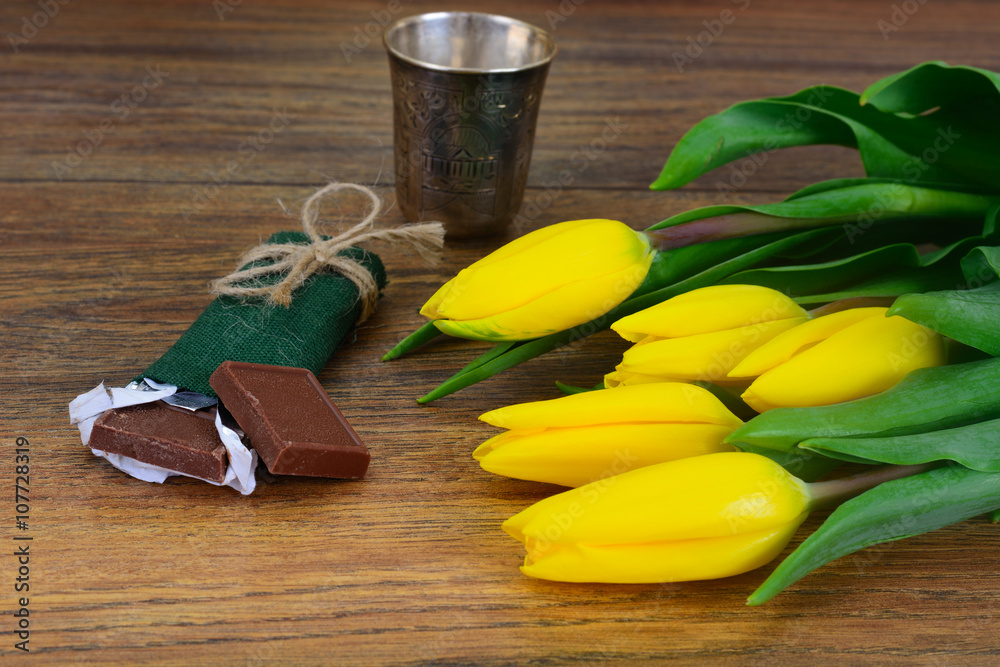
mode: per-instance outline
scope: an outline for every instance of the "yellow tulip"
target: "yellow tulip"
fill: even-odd
[[[898,316],[885,318],[886,308],[858,308],[823,316],[777,336],[745,358],[730,374],[731,379],[758,376],[742,396],[745,402],[760,413],[778,407],[802,407],[834,404],[879,393],[893,386],[912,370],[946,364],[946,352],[943,338],[931,330]]]
[[[735,575],[760,567],[778,555],[808,514],[812,500],[809,486],[769,459],[752,453],[735,452],[711,454],[653,465],[573,489],[541,501],[505,521],[503,529],[526,546],[527,554],[521,572],[536,578],[570,582],[651,583],[711,579]]]
[[[735,450],[721,441],[743,423],[708,391],[695,385],[676,383],[660,383],[581,393],[550,400],[513,405],[486,413],[479,418],[492,425],[511,429],[486,441],[475,450],[474,456],[485,470],[510,477],[575,487],[634,469],[681,458]]]
[[[861,321],[873,317],[884,317],[887,307],[867,307],[847,309],[814,319],[780,335],[750,353],[730,373],[730,377],[756,377],[779,364],[787,361],[800,352],[830,337],[835,333]]]
[[[776,336],[806,321],[809,314],[783,294],[768,288],[751,285],[720,285],[691,291],[617,321],[610,327],[635,345],[626,351],[615,372],[604,378],[607,387],[635,385],[659,381],[705,381],[727,384],[729,372],[754,350]]]
[[[770,321],[808,317],[807,313],[791,299],[780,292],[769,288],[753,285],[717,285],[690,291],[618,320],[610,327],[628,341],[638,342],[649,336],[660,338],[679,338],[740,328]]]
[[[527,340],[573,327],[600,316],[629,297],[644,280],[655,254],[649,238],[620,222],[600,218],[559,223],[524,235],[469,266],[439,289],[421,309],[421,314],[433,320],[436,327],[448,335],[489,341]]]

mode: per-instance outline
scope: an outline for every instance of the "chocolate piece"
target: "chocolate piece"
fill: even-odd
[[[219,366],[210,378],[210,383],[225,407],[235,418],[250,439],[250,443],[272,474],[344,478],[360,478],[365,475],[371,456],[360,438],[328,396],[314,375],[308,369],[226,361]]]
[[[89,444],[93,449],[118,454],[167,469],[218,483],[223,481],[228,463],[227,453],[214,424],[214,410],[193,412],[156,401],[149,403],[110,410],[97,419],[92,429]]]

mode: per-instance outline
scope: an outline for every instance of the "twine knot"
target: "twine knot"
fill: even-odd
[[[363,185],[348,183],[330,183],[310,196],[303,205],[301,215],[303,230],[310,240],[306,243],[262,244],[250,250],[239,261],[239,266],[247,266],[213,282],[210,289],[214,294],[241,297],[264,297],[269,303],[289,307],[292,301],[292,293],[310,276],[320,270],[334,271],[348,278],[358,287],[361,310],[357,324],[363,322],[374,312],[378,297],[378,286],[373,276],[360,262],[338,253],[350,247],[366,241],[374,240],[409,246],[427,261],[436,262],[435,251],[443,247],[444,229],[440,222],[420,223],[376,231],[372,226],[382,209],[382,200],[374,191]],[[368,196],[372,206],[362,220],[338,235],[328,238],[323,237],[319,220],[320,202],[329,195],[345,190],[353,190]],[[259,283],[262,276],[284,274],[278,282],[265,285]]]

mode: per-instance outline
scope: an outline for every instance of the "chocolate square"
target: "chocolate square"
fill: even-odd
[[[228,455],[214,424],[214,410],[193,412],[157,401],[149,403],[114,409],[103,414],[95,421],[88,446],[98,450],[118,454],[167,469],[219,483],[223,481],[228,464]]]
[[[356,479],[365,476],[370,460],[370,455],[365,445],[324,390],[312,372],[308,369],[227,361],[219,366],[210,378],[211,386],[218,394],[222,402],[248,436],[251,444],[272,474]]]

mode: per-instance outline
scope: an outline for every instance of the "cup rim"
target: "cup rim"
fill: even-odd
[[[411,64],[425,69],[453,73],[485,74],[523,72],[549,64],[558,52],[558,46],[552,35],[543,29],[524,21],[502,15],[480,12],[450,11],[442,11],[419,14],[398,19],[387,27],[382,36],[384,46],[390,55]],[[494,68],[453,67],[439,65],[418,59],[401,52],[390,44],[390,36],[407,25],[415,22],[442,18],[450,16],[484,17],[497,22],[522,26],[551,46],[549,53],[544,57],[522,66],[516,67]]]

